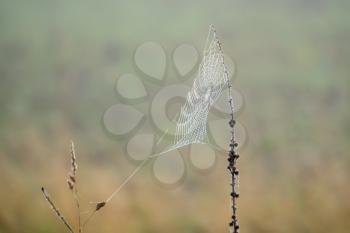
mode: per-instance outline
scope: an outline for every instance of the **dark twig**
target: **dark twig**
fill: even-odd
[[[224,55],[222,49],[221,43],[217,37],[216,32],[213,26],[211,26],[211,30],[213,30],[214,36],[217,42],[218,46],[221,56],[224,72],[225,73],[228,90],[228,100],[230,108],[230,115],[231,117],[229,121],[229,125],[231,130],[230,149],[228,155],[228,163],[229,161],[228,169],[230,173],[231,177],[231,194],[230,192],[231,199],[231,203],[232,213],[231,220],[229,224],[231,233],[239,233],[239,227],[237,215],[237,198],[239,197],[238,188],[238,184],[239,172],[237,168],[237,160],[240,156],[236,153],[236,149],[238,145],[235,139],[234,128],[235,124],[234,113],[234,105],[232,95],[232,87],[226,65],[225,66],[224,59]]]
[[[44,187],[42,187],[41,190],[46,200],[51,208],[55,213],[58,218],[63,222],[66,227],[71,233],[75,233],[71,226],[67,221],[65,218],[56,206],[52,200],[50,196]]]

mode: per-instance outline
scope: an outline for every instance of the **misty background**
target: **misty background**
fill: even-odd
[[[100,120],[107,108],[119,101],[115,93],[115,81],[124,73],[134,72],[133,54],[138,46],[146,41],[156,41],[161,44],[169,57],[176,46],[182,43],[190,43],[202,52],[209,23],[215,25],[227,54],[235,60],[237,71],[234,86],[244,95],[245,105],[238,119],[247,129],[248,142],[240,153],[239,165],[241,173],[238,209],[241,231],[246,233],[289,232],[346,233],[350,227],[350,185],[350,111],[349,107],[350,65],[350,3],[344,0],[326,1],[321,0],[255,1],[166,1],[154,0],[141,2],[131,1],[24,1],[0,1],[0,198],[2,202],[0,210],[0,233],[28,232],[45,233],[65,232],[64,228],[48,207],[40,192],[41,185],[45,185],[65,215],[74,222],[74,203],[65,182],[69,166],[69,143],[72,138],[76,142],[79,167],[79,185],[84,211],[93,208],[88,202],[104,199],[138,165],[125,156],[123,142],[107,134]],[[227,232],[230,215],[228,174],[225,156],[219,156],[215,168],[207,172],[197,172],[187,165],[186,179],[177,188],[167,188],[156,183],[150,174],[151,166],[147,166],[121,193],[108,207],[96,215],[84,232],[128,232],[132,233],[181,232],[192,233]]]

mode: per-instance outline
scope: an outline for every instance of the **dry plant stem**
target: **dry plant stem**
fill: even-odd
[[[78,168],[75,150],[74,142],[72,140],[71,142],[71,148],[70,152],[71,158],[71,170],[68,174],[67,183],[69,188],[72,192],[76,205],[77,209],[78,227],[78,232],[81,233],[82,233],[81,218],[80,210],[80,206],[78,194],[77,182],[77,178],[76,176]]]
[[[77,209],[78,223],[78,232],[81,233],[82,233],[81,217],[80,209],[80,205],[79,201],[77,188],[74,188],[74,197]]]
[[[237,188],[237,185],[239,172],[237,168],[237,160],[239,156],[235,151],[235,147],[237,147],[237,144],[234,139],[234,129],[235,121],[232,116],[230,122],[229,120],[229,124],[231,128],[231,138],[229,156],[228,160],[229,162],[228,170],[230,171],[231,177],[231,187],[232,189],[230,194],[232,202],[232,219],[229,225],[230,225],[231,229],[231,232],[236,233],[238,233],[239,229],[238,221],[237,216],[237,199],[239,196]]]
[[[69,174],[68,172],[67,181],[68,187],[72,192],[72,193],[75,203],[77,210],[78,232],[81,233],[83,232],[83,226],[88,222],[95,212],[102,208],[106,203],[107,202],[102,202],[98,203],[93,213],[86,220],[83,225],[82,223],[79,196],[77,184],[77,176],[78,166],[76,157],[75,148],[73,141],[71,141],[71,148],[70,152],[71,162],[71,168]],[[55,205],[49,195],[47,191],[42,187],[41,189],[43,193],[45,198],[49,204],[50,206],[59,218],[65,225],[71,233],[75,233],[73,229]]]
[[[236,153],[235,149],[238,145],[235,140],[234,129],[235,124],[234,115],[234,108],[232,94],[232,87],[231,83],[229,79],[229,75],[224,61],[224,56],[222,50],[221,44],[217,37],[215,29],[213,27],[214,34],[216,38],[221,54],[222,61],[226,78],[228,89],[228,100],[230,107],[230,114],[231,118],[229,122],[229,125],[231,129],[230,149],[228,155],[228,160],[229,164],[227,168],[230,172],[231,178],[231,194],[230,192],[231,200],[231,204],[232,212],[231,221],[229,224],[230,228],[230,232],[235,233],[239,233],[239,228],[237,214],[237,199],[239,196],[237,188],[237,184],[238,180],[239,172],[237,168],[237,160],[240,156]]]
[[[49,205],[55,213],[58,218],[63,222],[66,227],[71,233],[75,233],[71,226],[67,221],[63,215],[61,213],[54,203],[50,197],[50,196],[44,187],[42,187],[41,190],[45,198]]]

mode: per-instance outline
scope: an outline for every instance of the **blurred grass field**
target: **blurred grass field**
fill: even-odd
[[[344,0],[328,1],[315,0],[263,1],[178,1],[168,2],[156,0],[142,2],[120,1],[0,1],[0,201],[0,233],[34,232],[51,233],[66,232],[49,209],[40,192],[41,185],[45,185],[68,218],[74,217],[73,201],[66,186],[65,177],[69,167],[69,140],[75,140],[79,160],[81,197],[83,201],[98,201],[107,196],[135,167],[124,155],[119,142],[106,135],[100,122],[104,111],[117,101],[113,88],[116,78],[122,74],[133,70],[132,59],[134,49],[143,42],[151,40],[160,42],[169,53],[179,43],[188,42],[199,48],[203,47],[208,25],[213,23],[220,33],[225,50],[236,62],[238,71],[235,85],[244,94],[246,105],[238,120],[247,128],[249,140],[241,155],[239,163],[241,172],[239,208],[241,231],[247,233],[290,232],[311,233],[346,233],[350,227],[350,153],[350,112],[349,105],[350,91],[350,3]],[[228,232],[229,210],[229,188],[225,157],[220,157],[214,170],[207,174],[199,174],[190,170],[182,186],[176,189],[165,189],[156,184],[149,175],[151,168],[147,167],[131,182],[109,206],[96,216],[88,226],[86,232],[171,233],[214,233]]]

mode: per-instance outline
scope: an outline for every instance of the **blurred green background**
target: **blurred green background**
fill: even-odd
[[[349,107],[350,65],[350,2],[345,0],[231,1],[94,1],[85,0],[63,1],[23,1],[13,0],[0,3],[0,199],[0,233],[25,232],[66,232],[49,209],[40,192],[41,185],[45,185],[68,218],[74,218],[73,201],[66,187],[65,177],[69,167],[69,139],[75,140],[79,158],[81,199],[85,202],[100,200],[110,193],[135,166],[123,153],[119,142],[107,136],[101,124],[101,117],[105,110],[118,101],[113,90],[117,76],[134,70],[132,59],[134,49],[145,41],[153,40],[163,44],[168,54],[179,43],[188,42],[199,48],[203,47],[208,25],[212,23],[217,27],[226,51],[236,62],[238,71],[235,85],[244,95],[246,104],[243,113],[239,115],[239,121],[246,126],[249,140],[241,155],[239,165],[241,169],[239,216],[242,233],[291,232],[344,233],[350,230],[350,155],[350,111]],[[229,210],[229,189],[225,158],[221,157],[213,171],[205,174],[190,172],[182,185],[175,189],[162,189],[151,179],[147,168],[121,192],[111,205],[95,216],[85,232],[126,232],[130,233],[165,232],[208,233],[228,232]],[[88,203],[82,210],[89,209]]]

